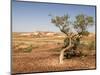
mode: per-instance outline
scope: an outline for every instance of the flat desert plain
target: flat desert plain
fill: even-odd
[[[14,74],[21,73],[44,72],[61,71],[78,70],[91,69],[95,69],[96,67],[96,52],[95,48],[91,48],[91,44],[90,46],[91,41],[94,41],[93,44],[95,44],[95,38],[95,34],[91,34],[91,35],[85,37],[85,35],[81,40],[81,42],[87,45],[85,46],[83,46],[79,48],[85,55],[86,53],[86,56],[78,57],[73,57],[70,59],[64,59],[64,63],[63,64],[59,64],[59,58],[60,52],[62,48],[63,44],[63,41],[65,37],[63,34],[59,33],[40,32],[36,33],[32,32],[28,33],[22,32],[13,32],[12,35],[12,73]]]

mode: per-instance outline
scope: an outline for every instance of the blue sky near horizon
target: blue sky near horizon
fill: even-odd
[[[51,23],[50,20],[51,22],[51,17],[47,15],[51,14],[55,16],[64,16],[62,15],[67,14],[69,15],[71,20],[74,20],[76,15],[80,14],[84,14],[90,16],[92,16],[94,19],[95,21],[95,6],[90,6],[80,5],[76,5],[62,4],[44,3],[30,2],[26,2],[12,1],[12,31],[15,32],[29,32],[40,31],[44,31],[59,32],[59,28],[58,28]],[[91,32],[95,32],[95,25],[91,27],[88,30]]]

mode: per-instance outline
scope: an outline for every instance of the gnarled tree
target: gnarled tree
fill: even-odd
[[[51,21],[54,25],[58,27],[62,33],[66,34],[66,38],[64,40],[64,46],[60,53],[59,60],[60,63],[63,63],[64,53],[65,51],[74,49],[75,51],[77,47],[79,43],[80,45],[80,36],[83,35],[84,31],[85,32],[87,28],[87,26],[92,25],[93,25],[93,17],[89,16],[86,16],[82,14],[83,15],[80,15],[76,16],[76,19],[73,24],[74,25],[74,29],[76,30],[78,34],[73,34],[75,33],[71,31],[69,17],[68,15],[60,16],[56,16],[51,19]]]
[[[59,59],[61,64],[62,62],[63,64],[64,52],[72,47],[73,47],[72,42],[71,38],[72,39],[74,36],[70,31],[70,29],[69,24],[70,24],[69,17],[68,15],[66,15],[62,16],[61,17],[59,16],[53,17],[51,20],[52,23],[59,28],[62,33],[66,34],[66,38],[64,40],[64,49],[61,50]]]

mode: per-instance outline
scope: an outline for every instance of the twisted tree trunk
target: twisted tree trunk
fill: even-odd
[[[64,53],[67,49],[68,50],[74,46],[71,44],[71,36],[69,39],[69,45],[65,48],[61,50],[59,58],[59,63],[62,64],[63,63]]]

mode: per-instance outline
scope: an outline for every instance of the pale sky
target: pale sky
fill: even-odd
[[[67,14],[69,15],[71,20],[74,20],[76,15],[80,14],[84,14],[90,16],[92,16],[94,19],[95,21],[95,6],[78,5],[76,5],[62,4],[46,3],[30,2],[21,2],[13,0],[12,3],[12,28],[13,32],[29,32],[40,31],[44,31],[59,32],[59,28],[55,27],[51,22],[51,17],[47,15],[51,14],[55,16],[64,16],[62,15]],[[91,32],[95,32],[95,23],[94,26],[87,29]]]

